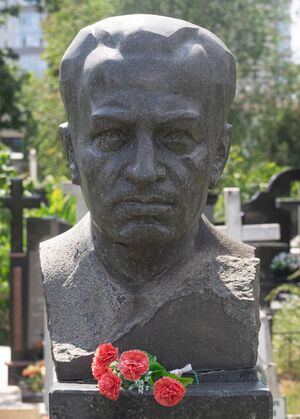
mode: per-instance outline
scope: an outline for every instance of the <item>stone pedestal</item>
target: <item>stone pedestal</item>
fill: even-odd
[[[172,408],[168,408],[158,405],[150,392],[142,395],[135,392],[122,392],[118,401],[114,402],[107,399],[100,395],[96,385],[90,384],[66,383],[55,383],[50,392],[50,419],[145,419],[170,418],[185,419],[272,419],[272,396],[269,390],[260,382],[240,382],[212,383],[208,382],[188,387],[184,400],[178,405]]]

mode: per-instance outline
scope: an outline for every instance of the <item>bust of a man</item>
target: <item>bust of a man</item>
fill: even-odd
[[[217,183],[228,157],[230,138],[226,117],[235,93],[236,74],[234,57],[222,42],[209,31],[184,21],[160,16],[132,15],[105,19],[81,30],[67,50],[62,60],[60,81],[68,122],[61,126],[61,133],[72,173],[72,182],[81,186],[84,198],[90,213],[69,231],[41,244],[41,262],[52,350],[59,380],[89,378],[91,357],[99,343],[111,342],[122,350],[137,348],[155,354],[161,362],[171,369],[191,363],[196,370],[210,370],[250,368],[256,364],[259,321],[257,260],[251,247],[233,240],[217,231],[202,215],[206,202],[208,189]]]

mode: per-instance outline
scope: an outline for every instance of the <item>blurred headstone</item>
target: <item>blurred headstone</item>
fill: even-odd
[[[10,265],[10,319],[11,332],[10,336],[11,354],[11,362],[9,366],[9,384],[16,384],[18,372],[26,365],[27,349],[27,338],[26,334],[27,326],[27,298],[28,288],[27,265],[27,256],[23,248],[23,210],[26,208],[34,208],[39,207],[42,200],[41,195],[35,195],[25,196],[23,193],[23,179],[11,179],[11,195],[7,195],[0,198],[0,202],[2,202],[4,207],[8,208],[11,213],[11,242]]]
[[[242,225],[242,217],[240,196],[240,192],[239,188],[224,188],[225,221],[225,226],[216,226],[216,228],[235,239],[245,242],[258,241],[279,240],[280,236],[280,225],[275,223],[265,224]]]
[[[287,205],[283,203],[279,203],[278,198],[289,196],[292,183],[300,180],[300,169],[289,169],[291,170],[286,170],[272,177],[265,191],[256,193],[250,201],[243,204],[242,207],[244,214],[243,220],[244,224],[276,223],[279,223],[281,227],[281,236],[280,240],[288,244],[292,237],[292,217]]]
[[[263,374],[262,380],[270,388],[273,398],[273,419],[285,419],[285,401],[284,397],[280,394],[279,389],[277,377],[276,366],[273,355],[272,346],[272,342],[269,319],[267,313],[261,309],[260,313],[261,327],[259,333],[258,362],[257,362],[258,370]]]
[[[290,251],[291,253],[296,255],[299,261],[299,267],[300,265],[300,204],[297,209],[298,209],[297,213],[298,217],[297,221],[297,235],[291,240],[290,244],[291,248]]]
[[[37,153],[36,149],[30,149],[28,157],[29,161],[29,175],[32,180],[37,181],[38,181],[38,166],[37,157]]]
[[[54,218],[27,218],[27,244],[28,266],[28,317],[27,340],[27,344],[31,357],[34,354],[40,354],[43,348],[44,328],[44,301],[40,268],[39,259],[39,243],[47,239],[62,233],[70,227],[68,223]]]

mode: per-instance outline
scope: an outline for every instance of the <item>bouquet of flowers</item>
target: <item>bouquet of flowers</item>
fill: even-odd
[[[93,358],[92,365],[92,371],[94,378],[98,381],[98,385],[100,393],[109,399],[114,401],[118,399],[121,390],[132,390],[136,389],[140,394],[153,389],[153,394],[155,399],[159,404],[169,407],[177,405],[183,398],[185,394],[185,387],[193,383],[193,378],[180,376],[184,373],[193,370],[190,364],[183,368],[169,372],[157,361],[156,357],[146,352],[136,349],[123,352],[119,357],[119,350],[110,343],[106,343],[98,346]]]
[[[26,382],[24,384],[28,389],[34,392],[40,392],[42,391],[44,387],[45,365],[44,361],[43,360],[38,362],[37,363],[28,365],[22,372],[22,376],[26,378]]]

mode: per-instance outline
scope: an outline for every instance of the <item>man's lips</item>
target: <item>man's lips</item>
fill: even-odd
[[[149,196],[145,197],[130,197],[120,202],[114,207],[114,211],[119,215],[128,215],[132,217],[151,216],[155,216],[162,215],[166,213],[171,210],[175,203],[174,199],[158,196]]]

